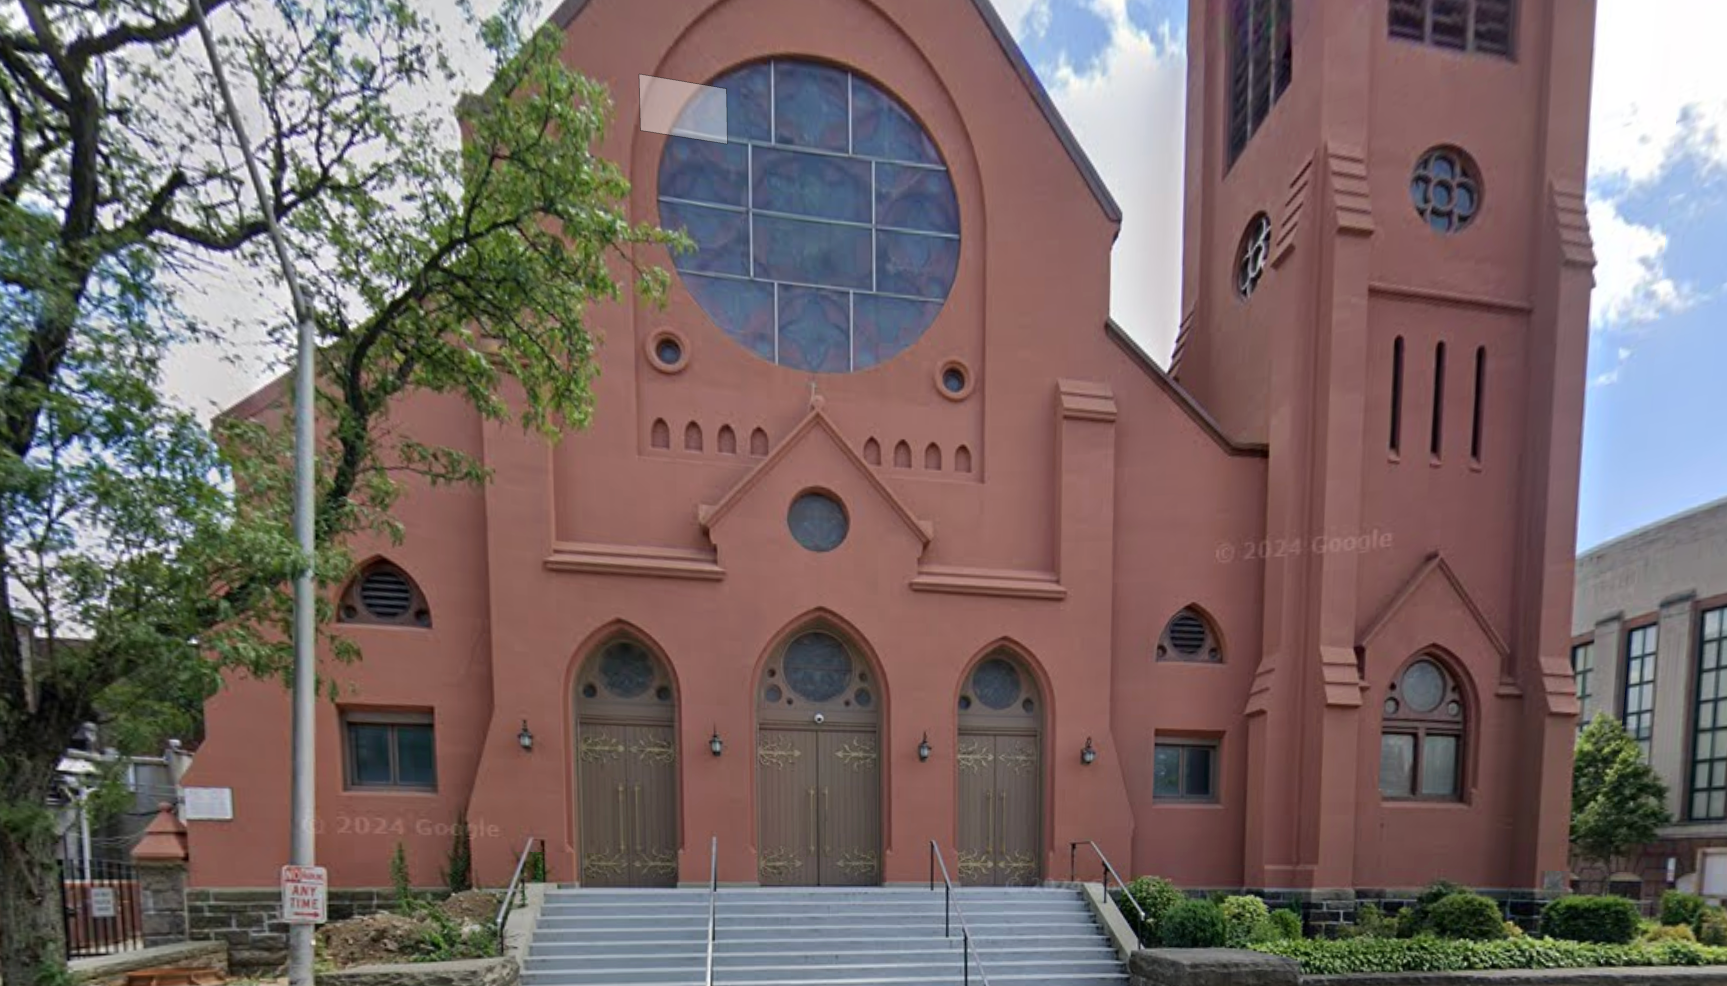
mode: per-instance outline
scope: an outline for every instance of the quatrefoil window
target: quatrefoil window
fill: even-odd
[[[1460,149],[1449,147],[1439,147],[1426,152],[1416,164],[1410,186],[1411,199],[1416,210],[1434,231],[1447,234],[1458,232],[1470,224],[1479,212],[1481,201],[1481,182],[1474,161]]]
[[[1251,297],[1269,267],[1271,244],[1271,222],[1266,214],[1260,213],[1250,221],[1242,239],[1237,262],[1237,291],[1243,299]]]

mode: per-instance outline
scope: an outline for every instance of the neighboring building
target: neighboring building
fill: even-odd
[[[603,335],[594,424],[553,447],[442,399],[410,399],[392,422],[480,457],[497,477],[486,489],[411,489],[398,507],[405,540],[360,545],[361,573],[332,601],[365,662],[327,668],[343,688],[318,710],[320,858],[339,887],[383,886],[399,840],[420,883],[434,883],[457,813],[469,816],[480,878],[501,882],[526,836],[547,838],[551,878],[593,885],[705,884],[715,835],[720,881],[739,885],[923,883],[932,839],[969,884],[1067,879],[1070,843],[1095,839],[1123,873],[1161,873],[1185,885],[1338,897],[1405,892],[1440,876],[1519,897],[1564,887],[1575,700],[1566,656],[1592,265],[1583,198],[1594,4],[1577,0],[1253,0],[1190,4],[1184,283],[1180,341],[1167,376],[1109,320],[1111,253],[1122,215],[986,0],[569,0],[555,16],[570,64],[610,85],[621,121],[600,148],[633,182],[635,217],[689,228],[703,249],[682,258],[667,310],[626,302],[593,311]],[[192,881],[203,888],[271,886],[287,853],[289,718],[280,684],[236,679],[208,706],[208,736],[188,784],[233,789],[234,821],[191,823]],[[666,137],[637,128],[639,75],[715,83],[729,90],[730,144]],[[261,414],[282,396],[269,388],[231,413]]]
[[[1622,719],[1668,786],[1668,807],[1675,821],[1660,838],[1611,873],[1596,863],[1576,863],[1580,883],[1598,886],[1611,879],[1616,889],[1651,900],[1669,885],[1702,890],[1714,897],[1727,897],[1727,498],[1650,525],[1585,552],[1577,558],[1571,658],[1584,719],[1603,713]]]

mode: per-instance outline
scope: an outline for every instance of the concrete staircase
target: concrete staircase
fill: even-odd
[[[722,889],[716,897],[715,986],[960,986],[964,981],[958,916],[951,940],[943,936],[943,892],[900,888],[834,889]],[[524,969],[522,986],[705,986],[708,900],[706,890],[562,890],[548,891]],[[996,889],[956,890],[955,897],[975,937],[970,983],[981,986],[980,962],[991,986],[1126,986],[1128,976],[1077,888]]]

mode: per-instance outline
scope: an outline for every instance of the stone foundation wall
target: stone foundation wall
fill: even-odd
[[[280,918],[280,889],[274,888],[211,889],[197,888],[187,891],[188,937],[193,940],[222,941],[228,945],[230,966],[237,970],[251,971],[277,968],[286,964],[287,926]],[[333,921],[390,910],[396,906],[396,894],[392,888],[347,889],[333,888],[328,892],[328,917]],[[442,891],[415,891],[418,895],[433,898],[444,896]]]
[[[1293,907],[1302,913],[1305,933],[1311,936],[1330,935],[1340,926],[1354,924],[1357,909],[1363,904],[1374,903],[1388,916],[1394,916],[1404,908],[1413,904],[1419,891],[1410,889],[1360,889],[1353,891],[1249,891],[1265,898],[1272,908]],[[1507,918],[1528,932],[1537,932],[1542,910],[1549,901],[1560,895],[1526,890],[1474,890],[1499,902]]]

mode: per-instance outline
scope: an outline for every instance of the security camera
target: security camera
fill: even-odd
[[[825,722],[825,715],[821,713],[816,713],[813,718],[814,722],[819,725]]]

